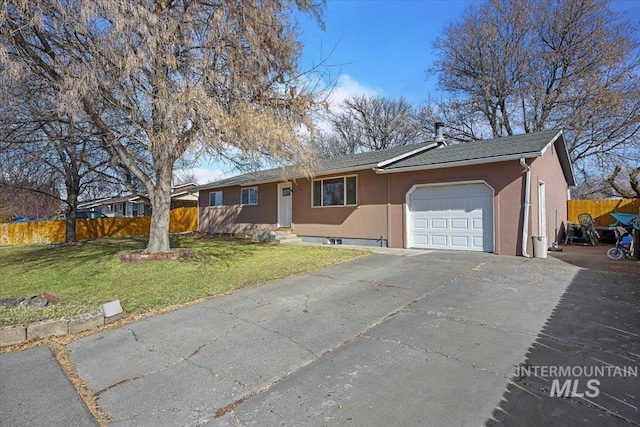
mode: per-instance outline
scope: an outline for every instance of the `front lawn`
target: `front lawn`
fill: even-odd
[[[0,248],[0,299],[12,297],[32,297],[45,290],[61,298],[61,303],[43,308],[28,307],[0,308],[0,326],[75,315],[80,313],[99,310],[100,305],[119,298],[123,308],[129,314],[139,314],[222,294],[232,290],[255,285],[353,259],[369,253],[365,251],[343,250],[323,247],[258,244],[246,240],[204,237],[191,234],[172,236],[172,246],[196,249],[196,257],[183,261],[158,261],[135,264],[123,264],[119,259],[119,252],[145,248],[146,237],[100,239],[88,242],[84,246],[51,248],[46,246]]]

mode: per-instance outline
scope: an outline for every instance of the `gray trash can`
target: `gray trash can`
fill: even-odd
[[[547,253],[548,249],[546,236],[532,236],[533,244],[533,256],[536,258],[547,258]]]

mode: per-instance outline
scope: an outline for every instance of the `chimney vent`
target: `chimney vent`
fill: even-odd
[[[436,122],[435,125],[435,136],[434,141],[440,144],[445,145],[446,145],[443,134],[444,123],[442,122]]]

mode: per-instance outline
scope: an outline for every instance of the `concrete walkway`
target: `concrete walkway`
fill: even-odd
[[[292,425],[381,426],[396,425],[479,425],[504,421],[497,406],[510,386],[515,367],[527,360],[527,354],[581,268],[552,258],[542,260],[455,252],[385,251],[355,261],[267,284],[89,336],[69,345],[71,360],[96,397],[99,405],[120,426],[195,425]],[[33,409],[56,415],[55,406],[47,405],[47,396],[58,393],[55,380]],[[27,426],[11,411],[0,405],[1,424]],[[1,365],[14,354],[0,355]],[[0,402],[5,400],[5,389],[0,387]],[[621,420],[605,413],[606,419]]]

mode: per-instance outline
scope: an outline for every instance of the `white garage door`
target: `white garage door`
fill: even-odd
[[[415,188],[408,198],[409,213],[408,222],[408,228],[409,248],[451,249],[493,252],[493,192],[490,187],[482,183],[469,184],[425,186]]]

